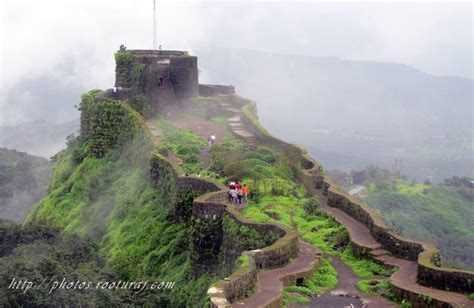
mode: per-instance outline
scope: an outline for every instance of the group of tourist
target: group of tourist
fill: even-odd
[[[248,199],[248,188],[246,184],[242,184],[238,182],[233,181],[229,181],[229,192],[228,194],[229,202],[233,204],[237,204],[241,205],[246,203]]]

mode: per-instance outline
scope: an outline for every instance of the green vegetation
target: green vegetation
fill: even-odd
[[[98,253],[104,257],[104,262],[120,280],[155,280],[176,282],[176,287],[166,292],[157,292],[146,297],[135,296],[132,301],[122,301],[140,305],[155,305],[166,306],[191,305],[205,306],[206,300],[206,290],[214,278],[206,274],[194,280],[188,277],[191,260],[192,225],[185,222],[174,223],[173,190],[164,187],[174,184],[158,182],[155,188],[149,179],[150,161],[152,156],[153,146],[143,130],[142,119],[132,110],[113,101],[96,104],[114,110],[107,114],[109,120],[115,117],[113,127],[132,128],[119,138],[125,142],[114,142],[111,146],[105,147],[101,157],[92,156],[88,150],[96,140],[90,140],[96,137],[93,130],[86,130],[87,133],[70,143],[69,148],[58,155],[49,188],[49,194],[33,208],[25,225],[45,224],[59,228],[69,233],[77,233],[83,238],[87,238],[98,244]],[[84,121],[90,123],[97,110],[88,106],[83,109]],[[160,179],[169,180],[166,174],[160,174]],[[172,172],[170,168],[162,168],[160,172]],[[91,298],[91,304],[101,303]],[[105,144],[111,144],[109,140],[102,139]]]
[[[283,296],[285,305],[292,303],[298,303],[303,304],[309,302],[309,296],[316,294],[322,294],[331,289],[336,287],[338,281],[337,277],[337,273],[331,264],[330,260],[325,259],[321,259],[318,267],[314,274],[308,279],[303,282],[305,283],[301,286],[292,286],[284,288],[284,294]]]
[[[263,146],[258,147],[250,151],[246,150],[244,141],[233,138],[229,138],[221,143],[213,146],[211,150],[211,161],[210,170],[226,178],[241,181],[245,181],[252,184],[254,194],[257,193],[279,195],[289,194],[291,190],[297,186],[294,184],[295,176],[295,171],[298,166],[283,153],[274,149]]]
[[[474,300],[474,293],[471,293],[469,296],[470,301],[471,300]]]
[[[128,74],[129,68],[133,61],[133,56],[131,52],[127,51],[119,51],[115,53],[116,71],[116,75],[121,77],[125,79]]]
[[[52,167],[52,163],[43,158],[32,156],[26,153],[0,148],[0,218],[22,221],[26,216],[28,212],[34,204],[40,200],[45,193],[49,180]]]
[[[383,267],[368,260],[362,260],[356,259],[349,244],[349,237],[345,228],[323,212],[318,209],[319,205],[316,198],[307,197],[305,189],[301,185],[297,184],[294,171],[298,166],[281,152],[265,147],[258,147],[251,151],[243,152],[243,145],[233,139],[213,147],[212,152],[211,168],[226,178],[239,180],[249,184],[251,197],[248,206],[241,212],[246,216],[263,223],[276,222],[283,224],[289,227],[296,227],[304,240],[320,248],[326,253],[338,256],[358,275],[365,278],[371,278],[375,275],[386,272]],[[308,301],[308,295],[315,292],[322,292],[337,285],[336,273],[329,261],[323,260],[320,268],[305,286],[292,287],[286,288],[284,298],[287,303],[293,302],[304,303]]]
[[[223,116],[214,116],[216,117],[212,117],[210,120],[216,123],[221,124],[227,124],[228,122],[227,117]]]
[[[207,146],[206,140],[202,137],[186,130],[177,127],[166,121],[159,121],[158,128],[162,134],[162,138],[166,146],[177,156],[183,160],[183,169],[189,173],[196,173],[202,164],[202,163],[199,159],[199,155],[202,149]]]
[[[236,269],[242,268],[246,268],[246,267],[250,266],[249,256],[246,254],[242,254],[241,256],[237,258],[236,263]]]
[[[320,248],[323,252],[341,257],[344,263],[348,265],[353,271],[357,275],[364,278],[370,278],[375,275],[385,273],[385,269],[380,265],[366,259],[356,259],[349,244],[348,234],[345,228],[323,212],[317,210],[316,214],[309,214],[305,210],[304,205],[311,201],[306,198],[299,195],[295,197],[291,196],[263,196],[257,204],[254,200],[250,200],[250,206],[243,210],[244,215],[250,217],[259,222],[278,222],[288,226],[296,226],[304,240]]]
[[[30,226],[22,227],[0,220],[0,234],[2,241],[0,248],[0,274],[2,284],[0,288],[0,306],[11,307],[21,307],[36,306],[40,303],[54,303],[66,306],[86,306],[94,303],[99,306],[110,305],[119,305],[126,302],[137,305],[142,301],[141,297],[133,296],[133,290],[120,290],[96,289],[92,287],[88,289],[66,290],[52,289],[54,282],[44,289],[31,288],[27,291],[20,289],[8,288],[13,278],[23,281],[27,280],[39,285],[45,278],[61,282],[64,276],[68,283],[72,281],[93,282],[94,286],[98,281],[119,281],[118,277],[104,265],[104,260],[99,256],[97,243],[88,239],[82,239],[76,236],[60,234],[60,230],[42,226]],[[148,291],[140,295],[146,298],[152,295]]]
[[[86,93],[81,96],[81,102],[78,109],[81,111],[81,139],[87,139],[87,143],[83,143],[89,150],[92,155],[99,158],[104,156],[106,152],[116,147],[120,147],[124,145],[133,138],[141,138],[143,143],[148,143],[148,145],[143,151],[149,150],[151,142],[146,134],[143,130],[143,118],[129,106],[120,101],[108,99],[102,99],[99,101],[94,101],[99,90],[93,90]]]
[[[369,294],[378,296],[382,296],[386,298],[391,301],[396,301],[396,300],[395,296],[390,287],[388,279],[372,279],[370,280],[362,280],[357,283],[357,287],[361,292]]]
[[[471,201],[466,198],[465,188],[442,185],[412,183],[402,180],[397,180],[395,187],[389,188],[377,187],[373,184],[369,184],[368,195],[364,200],[380,212],[383,218],[401,234],[413,239],[431,242],[440,248],[443,266],[457,267],[461,268],[474,269],[474,224],[474,208]]]
[[[117,79],[131,87],[134,95],[141,94],[140,86],[141,76],[145,66],[144,64],[135,59],[130,51],[119,51],[115,53],[116,69]]]
[[[142,94],[136,94],[130,99],[129,103],[132,108],[145,118],[148,118],[150,115],[151,109],[150,111],[150,106],[148,100],[146,96]]]
[[[443,267],[451,267],[474,270],[474,224],[474,210],[473,203],[474,189],[468,177],[454,177],[444,180],[444,184],[432,184],[430,180],[422,184],[415,181],[409,181],[400,178],[395,181],[388,170],[370,166],[363,170],[353,171],[349,174],[335,170],[330,172],[334,181],[348,191],[353,183],[366,186],[365,193],[362,199],[379,212],[386,222],[402,235],[413,239],[432,243],[440,249]]]
[[[222,220],[222,228],[226,234],[228,236],[233,239],[233,244],[237,245],[244,248],[244,250],[252,250],[265,247],[270,245],[280,238],[279,235],[271,231],[263,233],[256,230],[257,229],[250,228],[246,226],[240,225],[233,219],[226,214]]]

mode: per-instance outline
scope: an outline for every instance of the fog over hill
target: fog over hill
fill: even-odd
[[[473,80],[467,78],[434,76],[403,64],[370,62],[306,56],[274,54],[260,51],[219,49],[203,49],[196,52],[200,55],[201,81],[215,83],[234,84],[242,95],[256,100],[261,121],[274,133],[281,138],[303,145],[328,168],[347,170],[373,164],[390,167],[395,159],[402,159],[402,173],[421,179],[431,176],[439,180],[452,175],[473,175],[472,129],[473,103]]]
[[[468,78],[434,76],[403,64],[347,60],[336,58],[273,54],[268,52],[237,49],[202,48],[192,50],[199,57],[201,82],[231,84],[237,87],[239,93],[256,101],[261,121],[277,136],[304,146],[329,169],[338,169],[348,171],[372,164],[390,168],[395,159],[402,159],[402,173],[420,180],[430,176],[437,180],[456,175],[473,176],[472,126],[473,110],[473,80]],[[75,61],[65,59],[56,71],[56,77],[47,75],[31,78],[25,83],[12,87],[3,95],[11,102],[5,114],[20,114],[22,119],[5,119],[19,124],[0,127],[0,146],[12,148],[47,157],[51,156],[64,146],[66,137],[78,129],[78,112],[73,108],[84,89],[76,77],[66,81],[61,76],[68,76]]]
[[[79,127],[79,120],[73,120],[63,123],[57,123],[45,121],[39,121],[9,126],[0,126],[0,147],[26,152],[47,158],[49,158],[66,147],[66,137],[76,132]]]
[[[7,103],[2,106],[0,120],[0,147],[14,149],[49,158],[60,150],[65,148],[66,137],[75,132],[79,129],[79,113],[75,106],[80,100],[80,95],[87,89],[78,77],[74,73],[74,62],[72,58],[65,58],[60,65],[54,67],[54,72],[45,72],[36,76],[31,76],[15,84],[11,87],[0,90],[0,97]]]

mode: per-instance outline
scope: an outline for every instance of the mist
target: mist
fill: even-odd
[[[416,157],[405,161],[407,171],[416,164],[421,177],[430,176],[436,168],[447,169],[438,176],[462,173],[472,162],[472,19],[473,7],[471,3],[391,3],[379,2],[357,3],[288,2],[158,1],[158,42],[165,49],[188,50],[199,57],[200,82],[224,83],[237,85],[237,92],[257,101],[262,122],[275,134],[308,147],[314,156],[330,167],[348,170],[374,163],[390,166],[392,159]],[[152,0],[131,2],[124,1],[68,1],[47,1],[40,4],[32,1],[9,1],[2,3],[1,24],[1,56],[0,145],[48,157],[64,147],[65,137],[77,130],[78,111],[73,107],[79,102],[80,94],[91,88],[108,88],[114,83],[114,63],[113,54],[122,43],[130,48],[145,49],[152,46]],[[441,151],[451,143],[457,143],[455,154]],[[406,149],[425,141],[430,144],[413,152]],[[400,86],[405,79],[413,86]],[[225,58],[228,50],[233,56]],[[259,61],[273,57],[271,61]],[[447,91],[438,91],[439,86]]]

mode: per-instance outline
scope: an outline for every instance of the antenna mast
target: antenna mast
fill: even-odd
[[[156,0],[153,0],[153,49],[156,50],[157,48],[157,39],[156,22]]]

